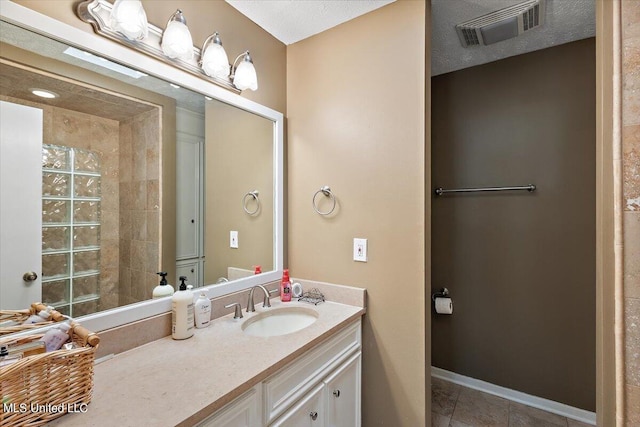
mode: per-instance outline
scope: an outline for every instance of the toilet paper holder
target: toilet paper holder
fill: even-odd
[[[432,301],[436,302],[435,301],[436,298],[445,297],[450,297],[449,292],[447,288],[443,288],[438,292],[436,292],[432,294]]]

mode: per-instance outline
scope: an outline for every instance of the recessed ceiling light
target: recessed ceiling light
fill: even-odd
[[[40,97],[50,99],[57,98],[60,96],[59,95],[53,92],[46,90],[37,88],[34,88],[30,89],[31,93],[35,95]]]

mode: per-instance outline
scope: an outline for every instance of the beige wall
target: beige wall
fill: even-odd
[[[182,0],[175,1],[142,0],[149,22],[163,29],[169,17],[180,7],[187,21],[195,45],[201,47],[206,37],[216,31],[220,33],[225,48],[231,62],[238,55],[246,50],[250,51],[259,78],[259,91],[245,91],[242,96],[282,112],[286,110],[286,49],[284,45],[257,25],[223,1]],[[17,3],[89,32],[93,33],[92,27],[78,18],[74,12],[79,0],[14,0]]]
[[[623,0],[622,5],[622,108],[623,192],[624,276],[625,368],[624,375],[626,387],[625,413],[626,425],[631,426],[640,425],[640,71],[640,3],[636,0]]]
[[[288,47],[287,53],[288,181],[289,234],[288,239],[289,266],[292,276],[368,288],[368,306],[363,333],[363,425],[414,426],[426,425],[430,409],[425,386],[430,365],[429,332],[425,315],[430,303],[425,296],[425,248],[428,231],[425,227],[425,119],[429,114],[425,99],[425,70],[430,68],[425,52],[425,2],[399,1]],[[314,212],[311,205],[312,196],[322,185],[329,185],[339,201],[334,214],[325,218]],[[352,257],[353,237],[368,238],[369,258],[367,263],[353,262]]]
[[[228,277],[227,267],[236,267],[253,273],[255,265],[260,265],[265,272],[273,269],[273,210],[274,206],[273,153],[273,122],[267,119],[217,101],[206,103],[205,174],[205,268],[204,283],[215,283],[219,277]],[[244,212],[242,203],[246,192],[259,190],[260,208],[253,216]],[[238,231],[238,249],[230,248],[229,235],[231,230]],[[247,209],[251,212],[257,208],[251,197],[247,197]]]

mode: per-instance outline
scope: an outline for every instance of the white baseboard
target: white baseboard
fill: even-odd
[[[531,395],[521,392],[462,375],[432,366],[431,369],[431,376],[490,394],[494,395],[529,406],[533,407],[592,425],[596,425],[596,415],[595,413],[550,400]]]

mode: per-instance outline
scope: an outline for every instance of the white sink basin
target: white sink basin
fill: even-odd
[[[318,313],[314,310],[310,308],[300,307],[285,307],[269,309],[249,319],[247,319],[242,325],[243,332],[251,336],[266,337],[278,336],[292,333],[308,327],[316,321],[318,317]]]

